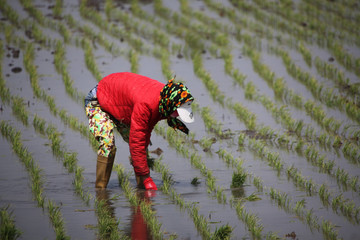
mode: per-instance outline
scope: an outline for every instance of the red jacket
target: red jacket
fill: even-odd
[[[160,91],[166,85],[150,78],[136,74],[127,72],[113,73],[103,78],[99,83],[97,89],[97,98],[102,109],[110,114],[115,118],[125,124],[130,125],[129,144],[130,152],[132,159],[135,173],[138,175],[145,175],[149,173],[149,169],[147,163],[146,149],[150,142],[151,133],[154,127],[159,120],[163,119],[159,112],[159,105]]]

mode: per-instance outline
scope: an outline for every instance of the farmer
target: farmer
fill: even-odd
[[[114,161],[116,150],[114,134],[114,127],[118,130],[124,140],[128,143],[131,157],[130,161],[134,169],[138,186],[146,189],[157,190],[157,188],[151,177],[147,161],[147,148],[150,142],[151,132],[158,121],[166,119],[169,126],[188,134],[188,129],[183,122],[190,123],[194,121],[193,115],[190,105],[194,99],[187,87],[180,83],[174,83],[172,78],[166,85],[150,78],[136,74],[127,72],[111,74],[103,78],[89,93],[85,99],[85,107],[87,116],[89,120],[89,129],[99,143],[97,155],[96,177],[95,188],[106,188],[110,177]],[[177,118],[178,116],[182,121]]]

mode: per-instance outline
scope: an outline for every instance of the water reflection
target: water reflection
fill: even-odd
[[[146,222],[141,211],[140,206],[138,206],[132,208],[132,212],[131,231],[131,239],[136,240],[134,239],[140,240],[144,239],[145,240],[151,240],[152,238]],[[136,193],[139,200],[149,202],[151,201],[151,197],[154,197],[156,193],[155,191],[138,189]]]
[[[130,229],[126,234],[133,240],[151,240],[152,238],[150,231],[146,222],[143,216],[140,206],[131,207],[131,225]],[[98,201],[103,201],[110,215],[112,219],[113,217],[116,222],[117,220],[115,214],[115,208],[111,200],[111,191],[107,189],[96,189],[96,197]],[[141,201],[145,201],[149,203],[151,202],[151,198],[156,196],[156,191],[137,189],[136,193],[138,198]]]
[[[231,190],[232,194],[235,199],[240,199],[244,197],[245,197],[245,192],[244,187],[240,187],[236,188],[232,188]]]

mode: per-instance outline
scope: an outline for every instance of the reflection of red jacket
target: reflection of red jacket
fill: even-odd
[[[149,169],[147,163],[146,149],[149,144],[152,130],[158,121],[162,119],[159,110],[159,104],[160,92],[165,85],[155,80],[137,74],[126,72],[114,73],[103,78],[99,83],[97,89],[97,98],[102,109],[110,114],[115,118],[125,124],[130,125],[129,146],[135,172],[138,175],[145,175],[149,173]]]

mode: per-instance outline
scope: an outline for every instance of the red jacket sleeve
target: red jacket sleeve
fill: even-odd
[[[150,139],[151,133],[151,128],[150,124],[151,112],[147,105],[143,103],[139,103],[134,106],[133,112],[131,118],[130,130],[129,139],[129,144],[130,152],[133,163],[134,170],[137,175],[145,175],[149,173],[149,168],[147,162],[147,158],[146,149]]]

